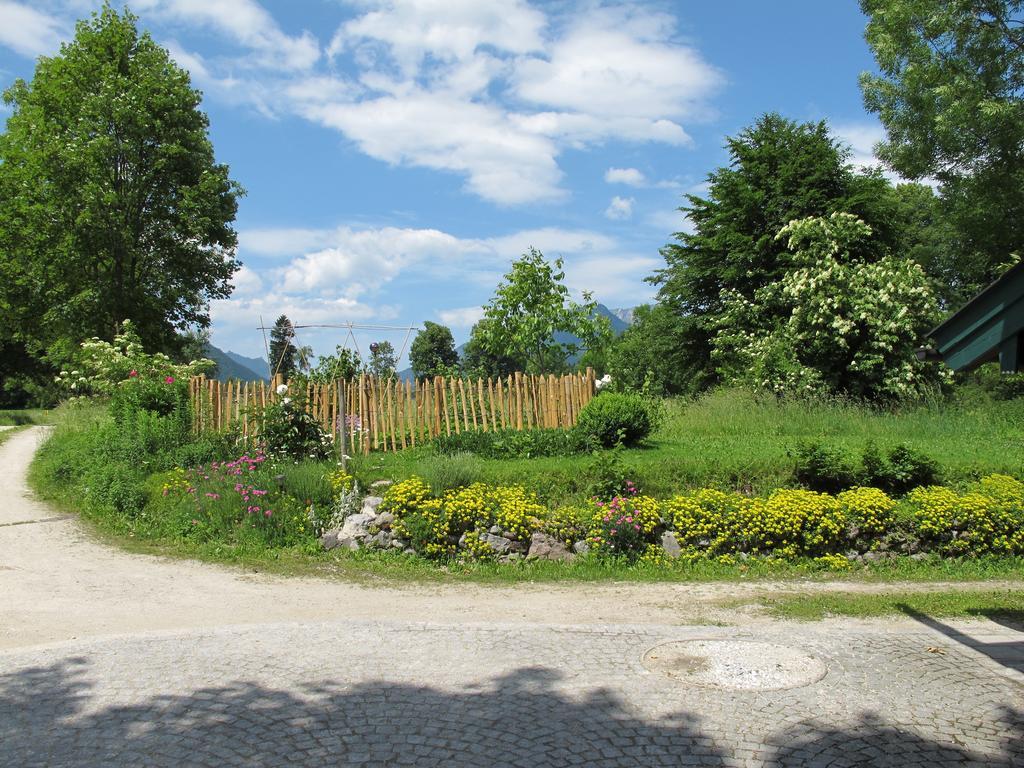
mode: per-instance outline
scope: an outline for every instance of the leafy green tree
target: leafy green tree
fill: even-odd
[[[396,373],[397,355],[393,345],[388,341],[370,343],[370,356],[366,368],[367,373],[378,378],[385,379],[394,377]]]
[[[711,384],[703,362],[710,357],[710,348],[694,349],[691,345],[701,342],[702,336],[687,326],[692,321],[664,303],[639,306],[635,311],[632,324],[613,344],[608,354],[607,371],[612,377],[612,383],[618,389],[633,391],[646,391],[654,395],[695,394]]]
[[[147,33],[138,32],[135,16],[105,6],[89,20],[78,23],[74,39],[53,56],[39,58],[32,82],[17,80],[3,95],[11,111],[0,141],[0,324],[12,340],[23,342],[31,352],[65,360],[84,337],[113,338],[125,319],[131,319],[146,348],[173,351],[182,329],[209,326],[208,301],[228,297],[238,263],[234,257],[237,237],[232,225],[241,188],[229,178],[227,165],[216,163],[199,92],[191,87],[189,77]]]
[[[298,350],[294,343],[295,335],[293,324],[287,316],[282,314],[275,322],[270,333],[269,351],[271,372],[282,376],[287,380],[298,370],[297,359]]]
[[[446,326],[429,321],[425,321],[423,330],[417,333],[410,347],[410,361],[414,377],[419,379],[443,375],[453,370],[458,364],[459,360],[451,330]]]
[[[792,253],[774,236],[792,220],[846,210],[871,225],[876,236],[864,244],[864,259],[877,258],[885,249],[894,246],[898,235],[894,227],[896,204],[889,183],[877,173],[856,174],[848,164],[848,150],[831,136],[825,122],[798,124],[772,112],[727,141],[731,163],[710,174],[707,198],[690,194],[680,211],[688,217],[693,229],[674,234],[676,241],[660,251],[667,264],[649,280],[659,287],[659,300],[678,312],[686,341],[683,346],[697,357],[708,351],[716,323],[724,310],[723,290],[751,298],[759,288],[778,280],[792,268]],[[703,381],[714,374],[709,357],[689,358],[684,367]]]
[[[1024,248],[1024,0],[861,0],[861,9],[870,18],[864,35],[874,52],[880,74],[862,73],[860,80],[866,108],[878,115],[888,134],[876,151],[886,164],[908,179],[936,178],[942,185],[942,199],[958,236],[946,246],[958,257],[958,283],[966,295],[995,277],[1010,254]]]
[[[487,330],[488,322],[483,319],[472,327],[470,339],[463,348],[462,354],[459,364],[462,373],[467,376],[474,377],[505,377],[524,368],[522,362],[502,352],[492,353],[484,341],[489,337]]]
[[[899,235],[895,251],[918,264],[933,281],[936,294],[943,308],[956,308],[973,292],[973,283],[965,282],[960,260],[955,248],[957,237],[956,231],[941,200],[930,186],[914,183],[904,183],[896,186],[893,192],[896,203],[895,223]]]
[[[789,223],[777,236],[792,251],[794,268],[779,280],[759,288],[751,300],[736,292],[724,295],[725,311],[718,319],[718,331],[713,340],[713,356],[725,381],[749,383],[782,394],[842,394],[865,399],[898,399],[916,396],[936,382],[936,365],[919,361],[915,352],[936,320],[938,307],[924,270],[910,259],[887,255],[872,261],[864,260],[865,242],[873,236],[871,228],[851,214],[836,213],[826,217],[812,217]]]
[[[316,365],[312,369],[308,375],[311,380],[324,383],[336,381],[340,379],[350,380],[358,376],[361,369],[361,362],[359,354],[353,350],[337,345],[334,355],[323,355],[318,357]]]
[[[564,370],[568,358],[585,349],[594,349],[608,345],[613,337],[608,319],[596,313],[597,303],[586,293],[582,304],[570,300],[561,259],[548,262],[541,252],[532,247],[516,261],[497,288],[493,297],[484,307],[484,316],[474,329],[482,352],[493,359],[510,358],[530,373],[546,373]],[[557,340],[556,335],[560,332],[579,339],[580,343]]]

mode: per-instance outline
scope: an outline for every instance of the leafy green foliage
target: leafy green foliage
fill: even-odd
[[[579,430],[549,429],[516,430],[510,429],[485,432],[476,430],[439,436],[432,442],[437,453],[450,455],[465,451],[488,459],[513,458],[531,458],[545,456],[568,456],[586,452],[590,446]]]
[[[425,321],[423,330],[419,331],[411,344],[409,357],[414,377],[420,379],[448,375],[457,367],[459,360],[451,330],[446,326],[429,321]]]
[[[595,349],[607,346],[611,340],[611,327],[607,318],[596,314],[596,304],[587,293],[583,305],[569,300],[561,258],[549,263],[539,251],[531,247],[512,267],[498,286],[493,297],[484,307],[484,316],[474,329],[474,336],[483,353],[494,361],[509,358],[519,364],[521,370],[533,373],[563,372],[568,358],[581,350],[578,344],[558,342],[554,335],[560,331],[570,334],[581,340],[583,349]]]
[[[956,260],[955,287],[966,296],[996,277],[1007,255],[1024,248],[1024,28],[1024,3],[1018,0],[861,0],[861,10],[870,18],[865,34],[881,74],[863,73],[860,81],[867,110],[877,113],[889,136],[877,149],[884,162],[906,178],[940,180],[944,205],[958,233],[948,249]]]
[[[204,358],[185,363],[175,363],[164,352],[146,353],[134,323],[126,321],[111,343],[95,338],[82,342],[78,351],[72,359],[71,370],[62,371],[55,380],[75,396],[110,396],[125,388],[141,392],[140,388],[151,387],[158,391],[165,385],[175,383],[184,384],[191,377],[209,371],[214,365],[214,361]]]
[[[661,249],[667,265],[650,279],[659,287],[659,300],[671,307],[678,316],[690,318],[679,331],[691,340],[681,347],[691,359],[683,368],[692,379],[707,380],[715,376],[707,352],[717,321],[725,310],[726,297],[735,294],[751,301],[756,291],[781,279],[791,268],[792,255],[775,235],[791,221],[841,211],[850,212],[870,224],[877,236],[863,243],[862,259],[869,261],[887,247],[895,246],[895,204],[889,183],[876,174],[855,174],[847,164],[848,152],[830,135],[825,122],[799,124],[769,113],[727,142],[731,162],[710,174],[707,198],[687,194],[687,204],[680,209],[693,228],[673,235],[677,241]],[[768,324],[775,316],[763,318]]]
[[[312,382],[327,383],[343,380],[349,381],[358,376],[362,366],[359,354],[355,351],[338,345],[333,355],[322,355],[317,358],[317,364],[309,372],[308,377]]]
[[[588,497],[603,500],[607,500],[621,496],[632,496],[638,492],[633,479],[636,474],[635,469],[624,462],[622,444],[618,443],[610,449],[594,451],[585,471],[586,483],[585,492]]]
[[[331,437],[308,411],[300,393],[293,396],[286,395],[268,404],[257,417],[261,425],[259,438],[267,455],[274,458],[295,460],[312,459],[324,459],[333,454],[333,445]]]
[[[694,329],[695,319],[682,314],[667,303],[640,306],[635,310],[633,323],[612,346],[608,354],[607,368],[617,389],[659,395],[695,394],[706,389],[714,379],[705,366],[711,352],[702,334]]]
[[[840,450],[815,442],[798,445],[794,451],[795,459],[794,480],[803,487],[819,492],[835,494],[857,485],[855,469],[847,456]]]
[[[143,343],[150,349],[174,351],[180,330],[209,324],[208,301],[229,296],[231,277],[238,267],[234,254],[237,237],[232,225],[241,188],[229,178],[227,166],[217,163],[208,136],[208,118],[199,108],[201,94],[191,87],[187,72],[174,64],[167,51],[137,29],[135,16],[107,7],[77,25],[74,37],[57,55],[39,58],[32,82],[17,80],[3,95],[12,111],[0,140],[0,299],[0,339],[23,344],[29,354],[63,364],[84,337],[111,338],[126,318],[132,320]]]
[[[583,407],[579,415],[575,429],[596,446],[611,447],[621,443],[626,446],[634,446],[645,440],[656,427],[659,415],[655,404],[649,399],[634,393],[616,393],[611,392],[598,395]]]
[[[870,227],[850,214],[836,213],[824,218],[810,218],[791,222],[778,233],[792,251],[792,268],[777,281],[758,289],[751,300],[737,292],[724,294],[723,314],[717,319],[713,356],[725,381],[748,383],[778,393],[818,394],[841,393],[867,399],[897,399],[918,396],[936,384],[941,369],[917,359],[916,351],[937,316],[937,303],[921,268],[909,260],[886,255],[870,263],[860,257],[872,235]]]
[[[877,488],[889,494],[900,496],[917,487],[938,483],[940,475],[938,463],[933,459],[901,443],[884,453],[871,441],[862,450],[858,467],[841,449],[816,442],[800,444],[793,452],[795,460],[794,480],[804,487],[815,491],[834,494],[858,486]]]
[[[388,340],[370,344],[370,356],[366,368],[367,373],[378,378],[385,379],[394,377],[396,373],[397,355],[393,346]]]

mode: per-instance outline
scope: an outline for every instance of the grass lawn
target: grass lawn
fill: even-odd
[[[40,409],[4,410],[0,408],[0,425],[7,426],[40,425],[50,425],[54,423],[53,410]]]
[[[861,618],[926,615],[932,617],[989,618],[1000,622],[1024,625],[1024,589],[978,590],[972,589],[926,592],[895,592],[882,594],[830,593],[764,599],[763,603],[772,615],[782,618],[802,620],[818,620],[831,617],[843,616]]]
[[[761,493],[792,484],[793,461],[787,453],[803,441],[820,441],[856,454],[872,441],[882,449],[902,443],[939,461],[946,482],[955,483],[996,472],[1024,478],[1024,400],[993,403],[923,406],[892,414],[845,403],[813,404],[756,397],[741,391],[722,390],[695,400],[667,401],[665,421],[646,447],[623,452],[624,462],[644,493],[663,498],[688,488],[707,486]],[[582,501],[586,497],[593,457],[583,456],[508,460],[465,457],[457,474],[485,482],[521,484],[536,491],[543,502],[553,506]],[[361,478],[401,480],[413,474],[427,475],[450,472],[451,459],[435,456],[428,446],[393,454],[373,454],[353,459],[353,468]]]

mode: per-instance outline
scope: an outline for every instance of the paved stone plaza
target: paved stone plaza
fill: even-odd
[[[734,628],[461,626],[381,622],[335,622],[277,625],[97,640],[0,654],[0,766],[313,766],[336,765],[499,766],[850,766],[1024,765],[1024,681],[1020,634],[1006,628],[974,641],[932,626],[886,631],[868,627],[836,633],[823,623],[744,631]],[[776,691],[729,691],[687,684],[644,667],[642,656],[660,644],[694,637],[768,641],[797,647],[826,666],[825,677],[808,685]]]

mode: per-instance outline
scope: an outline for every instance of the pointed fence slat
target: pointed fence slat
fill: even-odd
[[[584,373],[562,376],[515,373],[504,378],[471,379],[448,377],[401,382],[396,379],[381,379],[363,374],[349,381],[311,382],[289,388],[289,397],[302,397],[308,414],[323,427],[343,453],[395,452],[427,443],[438,436],[471,431],[520,430],[538,428],[572,428],[582,409],[596,395],[596,376],[591,368]],[[266,406],[284,397],[276,389],[284,381],[277,376],[272,382],[222,382],[198,376],[189,382],[193,432],[230,432],[245,445],[258,443],[263,426],[261,420]]]

